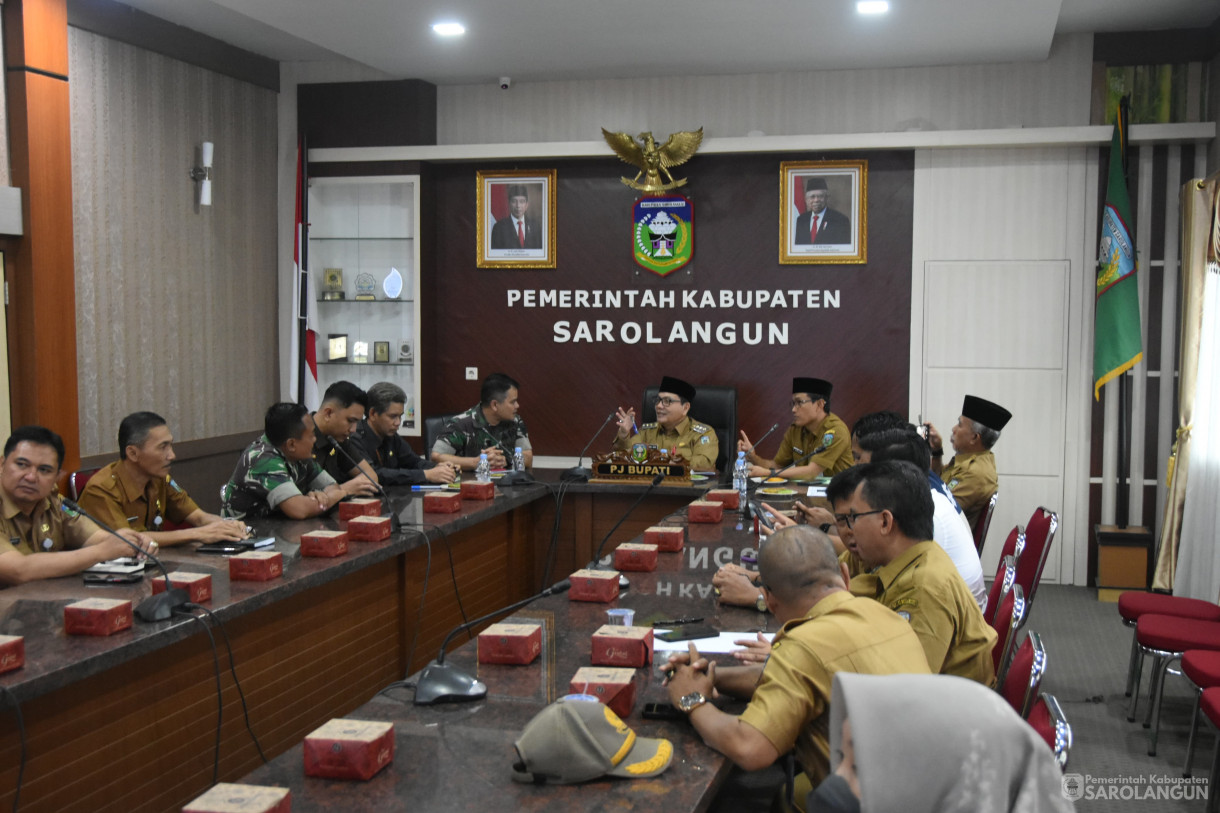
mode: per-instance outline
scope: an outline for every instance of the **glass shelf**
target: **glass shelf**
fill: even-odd
[[[330,241],[371,241],[375,240],[388,241],[413,241],[415,238],[411,236],[310,236],[308,240],[317,242]]]
[[[407,299],[403,298],[395,299],[383,299],[366,300],[346,299],[334,299],[330,300],[319,298],[316,302],[330,304],[336,303],[349,304],[394,303],[400,304],[405,303],[413,303],[415,299]]]
[[[319,362],[322,366],[333,365],[340,365],[378,367],[394,367],[399,366],[410,367],[414,366],[414,362],[358,362],[350,361],[327,361]]]

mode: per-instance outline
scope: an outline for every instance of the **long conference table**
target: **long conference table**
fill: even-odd
[[[721,629],[763,629],[768,617],[755,611],[720,607],[710,589],[711,574],[755,541],[730,510],[720,524],[690,525],[684,552],[660,554],[656,572],[629,574],[632,586],[612,604],[571,602],[565,594],[533,602],[509,617],[542,621],[543,656],[527,667],[480,666],[469,638],[446,658],[489,684],[485,701],[416,708],[409,689],[380,690],[427,665],[452,627],[525,598],[587,563],[602,539],[644,492],[644,485],[565,484],[558,525],[556,472],[535,472],[542,483],[498,488],[493,501],[463,501],[460,514],[423,513],[423,493],[390,488],[387,508],[400,518],[402,529],[380,543],[351,542],[349,554],[333,559],[300,557],[297,541],[307,530],[342,527],[337,518],[251,521],[257,536],[273,536],[284,557],[284,575],[269,582],[229,582],[226,560],[193,552],[193,544],[161,551],[167,569],[212,573],[214,598],[206,605],[225,626],[253,729],[270,763],[264,766],[248,732],[219,629],[222,717],[219,779],[290,786],[295,810],[457,810],[509,800],[526,810],[574,801],[572,788],[521,786],[509,780],[513,740],[536,711],[566,692],[573,673],[589,663],[590,639],[611,606],[635,607],[637,626],[662,617],[700,616]],[[177,811],[212,783],[218,700],[212,649],[201,623],[185,618],[136,626],[108,637],[65,636],[63,606],[88,597],[143,599],[151,593],[152,572],[139,584],[87,588],[78,575],[0,590],[0,633],[25,636],[26,666],[0,677],[0,683],[21,705],[29,748],[20,805],[26,811]],[[704,809],[729,769],[723,758],[703,745],[684,722],[643,721],[638,714],[646,702],[666,699],[653,673],[638,669],[635,710],[626,722],[644,736],[668,736],[676,746],[672,768],[654,780],[603,780],[580,804],[595,810],[631,803],[693,812]],[[337,716],[395,722],[396,761],[367,783],[305,779],[300,742],[317,726]],[[658,523],[686,525],[685,509],[708,485],[654,488],[611,538],[607,551]],[[0,806],[11,806],[21,751],[15,717],[0,706]]]

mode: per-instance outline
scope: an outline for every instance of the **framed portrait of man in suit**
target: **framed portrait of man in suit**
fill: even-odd
[[[779,222],[779,263],[784,264],[864,264],[867,260],[867,160],[849,161],[803,161],[781,162]]]
[[[556,251],[556,170],[480,171],[476,172],[477,190],[477,266],[481,268],[555,268],[557,264]]]

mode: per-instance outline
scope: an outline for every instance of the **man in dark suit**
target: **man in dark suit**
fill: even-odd
[[[510,216],[496,221],[493,226],[491,236],[491,246],[492,250],[513,249],[542,249],[542,235],[536,219],[526,217],[530,203],[525,185],[510,185],[507,192]]]
[[[809,177],[805,183],[805,197],[806,211],[798,217],[795,229],[795,245],[824,245],[850,244],[852,240],[850,218],[839,211],[828,208],[829,194],[825,179],[820,177]]]

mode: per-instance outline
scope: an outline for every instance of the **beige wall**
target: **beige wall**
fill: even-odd
[[[276,399],[278,364],[276,329],[276,93],[73,28],[69,31],[77,333],[82,456],[113,452],[118,421],[132,410],[149,409],[165,415],[179,440],[212,438],[261,428],[263,410]],[[205,139],[216,143],[212,208],[197,207],[195,185],[187,176]]]

